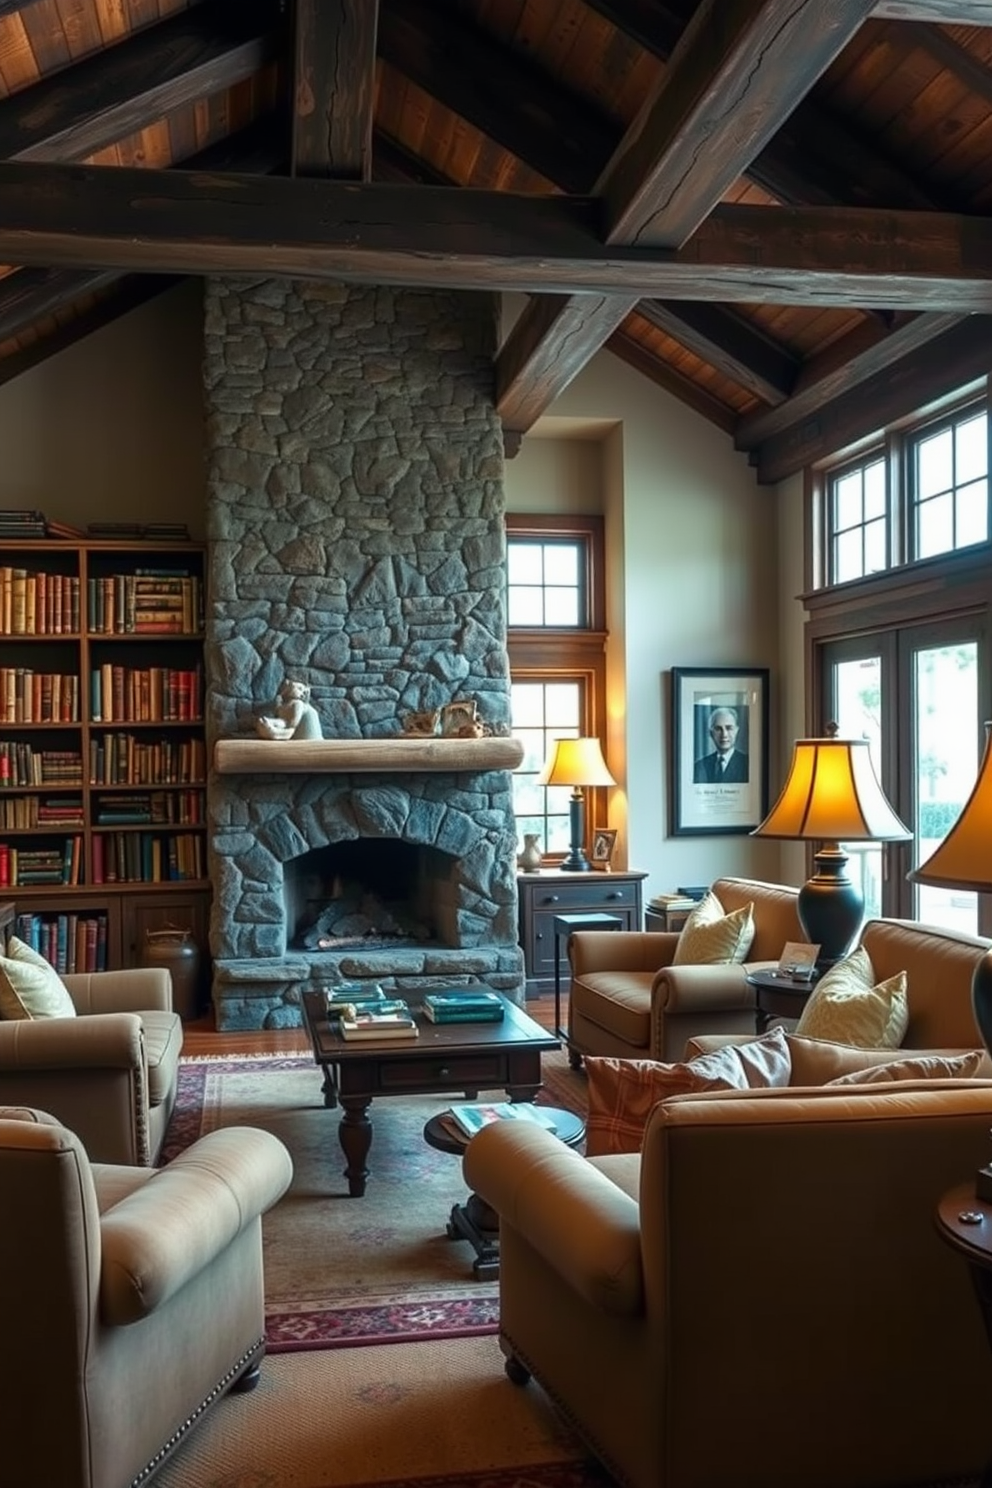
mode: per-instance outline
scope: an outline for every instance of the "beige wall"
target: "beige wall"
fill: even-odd
[[[673,837],[669,835],[670,673],[671,666],[766,666],[771,670],[772,798],[788,761],[791,739],[803,731],[801,608],[796,601],[802,574],[801,484],[793,482],[778,492],[756,486],[751,469],[728,437],[605,351],[572,384],[506,467],[507,506],[513,511],[603,511],[607,525],[609,606],[609,762],[622,787],[611,793],[611,824],[619,827],[628,865],[648,871],[648,893],[735,872],[777,879],[794,850],[744,837]],[[0,438],[4,452],[2,505],[40,507],[49,516],[83,525],[88,520],[185,520],[196,539],[205,536],[199,283],[190,280],[0,388]],[[805,878],[799,853],[791,881]]]

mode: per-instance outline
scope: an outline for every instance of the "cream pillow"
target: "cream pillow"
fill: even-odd
[[[50,963],[37,952],[13,935],[9,940],[6,955],[0,957],[0,1018],[11,1020],[43,1018],[75,1017],[76,1011],[66,987]]]
[[[672,965],[741,963],[745,960],[754,938],[753,902],[738,910],[726,914],[718,898],[709,891],[688,917],[679,937]]]
[[[907,1081],[932,1078],[970,1078],[975,1076],[984,1058],[984,1050],[975,1050],[952,1056],[936,1054],[924,1054],[908,1059],[877,1064],[839,1076],[827,1082],[830,1086],[864,1084],[893,1081]]]
[[[795,1032],[799,1036],[868,1048],[895,1048],[901,1044],[908,1025],[907,976],[904,970],[875,985],[875,975],[867,950],[861,948],[829,970],[815,987],[796,1025]]]

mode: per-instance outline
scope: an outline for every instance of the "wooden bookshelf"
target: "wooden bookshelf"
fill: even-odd
[[[18,925],[40,937],[42,954],[57,956],[61,971],[98,969],[78,961],[93,919],[99,923],[100,965],[114,967],[138,963],[146,930],[172,924],[192,931],[205,961],[210,888],[207,871],[203,648],[206,548],[194,543],[92,538],[0,540],[0,899],[14,901]]]

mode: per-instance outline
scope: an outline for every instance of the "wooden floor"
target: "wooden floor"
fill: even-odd
[[[239,1032],[217,1032],[212,1014],[184,1025],[183,1054],[192,1057],[201,1057],[213,1054],[261,1054],[310,1053],[310,1045],[303,1028],[268,1031],[258,1030]],[[554,1027],[554,1002],[551,995],[529,1000],[526,1005],[526,1013],[545,1028]],[[562,1019],[564,1023],[567,1012],[567,997],[562,997]]]

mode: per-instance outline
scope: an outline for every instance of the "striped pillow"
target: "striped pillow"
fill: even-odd
[[[744,962],[754,938],[753,902],[738,910],[726,913],[716,895],[709,891],[704,898],[689,915],[679,937],[673,959],[672,965],[730,964]]]

